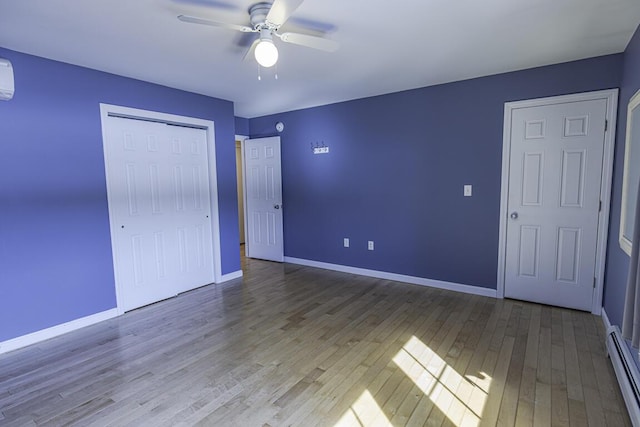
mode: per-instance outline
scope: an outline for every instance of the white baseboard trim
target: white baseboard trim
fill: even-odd
[[[243,270],[239,270],[234,272],[223,275],[222,275],[220,279],[221,279],[219,283],[221,283],[239,278],[243,277]]]
[[[40,342],[93,324],[116,317],[124,313],[118,311],[118,307],[98,313],[38,331],[1,342],[0,343],[0,354],[2,354]],[[240,278],[244,275],[241,269],[221,276],[220,283]]]
[[[0,354],[2,354],[55,337],[69,332],[113,318],[118,315],[118,310],[115,308],[98,313],[71,321],[8,340],[0,343]]]
[[[377,278],[401,282],[453,291],[469,294],[477,295],[495,298],[497,297],[497,293],[495,289],[491,289],[442,281],[380,271],[340,265],[290,257],[285,257],[284,261],[288,263],[313,267],[342,272]]]
[[[605,307],[602,307],[600,316],[601,315],[605,330],[606,331],[608,331],[611,326],[612,326],[604,308]]]

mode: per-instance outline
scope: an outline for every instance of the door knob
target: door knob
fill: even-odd
[[[274,209],[280,209],[280,205],[276,204],[274,205]]]
[[[512,212],[510,215],[511,219],[515,219],[514,220],[518,218],[518,213],[516,212]]]

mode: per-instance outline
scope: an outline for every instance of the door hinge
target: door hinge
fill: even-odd
[[[599,207],[598,211],[601,212],[602,208],[602,201],[599,201]]]
[[[608,129],[608,120],[605,120],[605,133]]]
[[[596,282],[597,280],[594,276],[593,281],[593,287],[595,290],[596,286]]]

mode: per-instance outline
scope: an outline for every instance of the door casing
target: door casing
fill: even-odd
[[[275,138],[279,140],[278,145],[281,146],[281,141],[279,136],[272,137],[254,138],[244,137],[236,135],[236,139],[241,142],[242,158],[242,170],[244,189],[244,214],[245,236],[245,257],[251,257],[252,253],[252,228],[249,223],[249,217],[248,206],[250,205],[249,198],[250,191],[247,176],[247,159],[245,151],[247,141],[253,140]],[[283,240],[281,243],[282,250],[277,257],[269,258],[270,261],[283,262],[284,258]],[[283,206],[282,199],[282,188],[279,189],[280,199],[277,201],[281,210]],[[284,231],[282,228],[283,224],[280,221],[280,229],[281,239],[284,240]],[[280,185],[282,185],[282,172],[281,165],[279,171],[280,175]],[[278,162],[281,163],[281,157]],[[282,210],[280,214],[282,216]]]
[[[503,142],[499,241],[497,289],[497,298],[504,298],[506,259],[506,245],[508,214],[508,200],[511,142],[511,124],[512,112],[516,109],[565,103],[603,99],[607,101],[606,115],[607,125],[604,138],[604,147],[602,167],[602,176],[600,192],[601,209],[599,213],[595,273],[596,281],[591,312],[597,315],[601,313],[609,219],[614,152],[618,96],[618,89],[605,90],[511,102],[505,103],[503,128]]]
[[[235,134],[235,140],[240,142],[241,164],[241,171],[243,183],[242,195],[243,199],[243,210],[242,214],[243,218],[243,225],[245,233],[245,241],[244,256],[248,258],[248,249],[249,243],[247,237],[248,224],[247,223],[246,198],[246,168],[244,152],[245,148],[245,140],[250,139],[249,135],[241,135]]]
[[[106,130],[109,116],[151,121],[202,128],[207,132],[207,157],[209,172],[210,206],[210,215],[213,247],[214,282],[219,283],[223,281],[221,270],[221,254],[217,180],[215,150],[215,133],[214,122],[195,118],[157,112],[101,103],[100,108],[103,146],[105,161],[107,160]],[[118,281],[116,273],[115,284],[118,316],[124,313],[121,285]],[[113,238],[113,230],[118,230],[112,210],[113,203],[109,200],[109,216],[110,228]],[[114,271],[118,271],[116,251],[116,245],[112,245],[112,257],[114,265]],[[110,199],[109,184],[107,179],[107,198]]]

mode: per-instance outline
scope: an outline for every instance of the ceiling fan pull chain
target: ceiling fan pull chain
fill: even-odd
[[[258,63],[258,79],[260,82],[261,78],[261,67]]]

